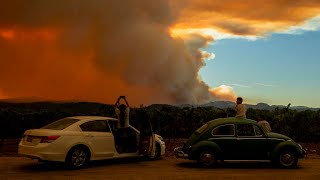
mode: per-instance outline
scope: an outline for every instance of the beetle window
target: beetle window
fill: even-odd
[[[212,130],[212,135],[215,136],[234,136],[235,132],[234,134],[234,126],[233,124],[229,124],[227,125],[222,125],[217,127]]]
[[[237,135],[240,136],[255,136],[255,133],[253,125],[249,124],[238,124],[237,127]]]
[[[82,129],[82,131],[101,132],[110,132],[110,129],[108,124],[107,121],[103,120],[98,120],[94,121],[91,121],[84,123],[81,125],[80,124],[80,128]]]

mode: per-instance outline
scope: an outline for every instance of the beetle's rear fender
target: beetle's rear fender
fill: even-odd
[[[291,150],[298,155],[299,158],[302,158],[304,155],[303,149],[300,148],[295,142],[291,141],[286,141],[279,143],[271,153],[271,158],[275,158],[281,151],[286,150]]]
[[[188,139],[184,145],[182,149],[184,152],[188,152],[190,146],[194,144],[197,144],[195,143],[199,140],[200,136],[199,134],[193,133]]]
[[[213,151],[217,156],[218,158],[222,153],[221,148],[215,143],[211,141],[200,141],[189,148],[188,153],[188,158],[192,160],[196,160],[199,156],[202,151],[207,150]]]

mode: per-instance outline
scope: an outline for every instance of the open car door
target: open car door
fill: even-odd
[[[144,156],[149,155],[154,156],[155,152],[155,136],[153,132],[151,124],[149,120],[145,118],[141,118],[140,120],[139,118],[139,123],[141,123],[140,128],[140,133],[139,150],[139,154],[146,155]]]

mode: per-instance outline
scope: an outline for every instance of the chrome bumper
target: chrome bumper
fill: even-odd
[[[178,158],[182,158],[187,159],[188,158],[188,154],[187,154],[182,151],[182,147],[176,147],[174,150],[175,156]]]
[[[302,153],[300,157],[301,158],[307,157],[308,153],[308,149],[303,147],[299,144],[297,143],[300,148],[302,151]]]

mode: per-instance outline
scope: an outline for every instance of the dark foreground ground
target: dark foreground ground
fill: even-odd
[[[114,160],[110,161],[101,161],[92,163],[88,168],[79,170],[71,170],[66,168],[60,164],[49,164],[39,163],[35,160],[21,157],[0,157],[0,180],[11,179],[95,179],[251,179],[320,179],[320,160],[319,156],[304,158],[299,163],[299,167],[295,169],[281,169],[273,168],[269,163],[261,162],[250,163],[229,162],[224,164],[220,164],[216,167],[210,168],[202,168],[192,161],[177,159],[173,157],[164,157],[163,159],[155,161],[145,161],[141,159]]]
[[[250,179],[313,179],[317,180],[320,179],[320,167],[319,144],[303,144],[303,146],[308,148],[310,155],[306,158],[300,160],[298,168],[294,169],[280,169],[272,167],[269,162],[227,162],[211,168],[201,168],[193,161],[177,159],[173,156],[173,148],[183,143],[184,139],[176,139],[170,141],[166,140],[167,148],[166,154],[161,160],[153,161],[146,161],[140,158],[131,159],[113,160],[94,162],[87,168],[79,170],[72,170],[68,169],[62,164],[52,164],[40,163],[36,160],[17,156],[15,152],[17,149],[16,143],[10,147],[9,144],[1,150],[6,150],[5,154],[0,152],[0,180],[13,179],[65,179]]]

